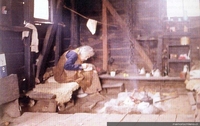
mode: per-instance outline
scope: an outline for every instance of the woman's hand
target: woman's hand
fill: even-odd
[[[84,63],[82,64],[81,64],[84,71],[88,71],[93,70],[93,65],[92,64]]]

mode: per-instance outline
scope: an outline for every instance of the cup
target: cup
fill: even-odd
[[[116,74],[116,72],[115,71],[111,71],[110,74],[110,76],[114,77]]]
[[[84,63],[82,65],[83,69],[86,69],[87,65],[88,64]]]
[[[150,77],[150,73],[146,73],[146,77]]]

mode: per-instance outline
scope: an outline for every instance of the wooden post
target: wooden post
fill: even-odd
[[[57,27],[56,36],[56,41],[55,45],[56,43],[55,57],[55,61],[54,65],[56,65],[60,57],[62,48],[61,47],[62,42],[61,44],[61,38],[62,26],[58,25]]]
[[[62,43],[61,38],[62,34],[61,36],[62,30],[62,25],[60,24],[62,21],[62,10],[63,0],[58,0],[57,3],[56,12],[56,16],[54,17],[57,17],[53,20],[57,20],[54,22],[58,23],[57,29],[56,32],[56,38],[55,47],[56,45],[55,52],[55,60],[54,65],[56,65],[59,59],[62,52],[61,53],[62,49],[62,45],[61,47]]]
[[[33,13],[34,7],[33,9],[34,1],[32,0],[28,0],[30,1],[25,1],[24,8],[24,20],[28,22],[33,24],[34,22]]]
[[[32,32],[30,29],[29,36],[24,38],[24,40],[23,40],[25,44],[24,47],[24,64],[25,66],[24,73],[26,81],[26,84],[28,85],[25,86],[26,90],[31,90],[34,86],[35,88],[35,77],[34,79],[35,74],[33,68],[34,70],[33,61],[33,55],[32,57],[33,53],[32,55],[31,50],[30,44],[31,46],[31,40]],[[24,7],[24,20],[30,23],[31,23],[35,22],[33,20],[33,15],[32,10],[33,12],[33,7],[34,1],[32,0],[28,0],[30,1],[26,1]]]
[[[28,37],[25,37],[23,41],[24,41],[24,63],[25,67],[24,72],[25,78],[26,80],[25,79],[26,83],[27,81],[26,90],[31,90],[35,85],[35,81],[34,76],[35,74],[33,72],[33,59],[31,51],[31,46],[30,48],[31,42],[31,38],[32,32],[30,32]]]
[[[71,19],[70,32],[71,30],[70,45],[73,47],[71,48],[75,48],[79,46],[80,46],[79,39],[78,38],[79,34],[78,27],[78,20],[77,22],[78,18],[77,15],[72,12],[71,13]],[[73,10],[76,10],[75,4],[75,0],[71,0],[71,5]]]
[[[163,47],[163,42],[161,37],[158,38],[157,51],[157,62],[156,60],[157,64],[156,66],[158,66],[158,69],[161,70],[162,70],[162,52],[161,54]]]
[[[105,3],[106,0],[103,0],[102,7],[102,21],[103,25],[102,30],[102,36],[103,40],[102,38],[103,42],[103,70],[107,71],[108,67],[108,51],[107,36],[107,11]]]

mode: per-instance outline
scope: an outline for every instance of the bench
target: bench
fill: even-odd
[[[66,103],[71,102],[73,93],[75,91],[79,88],[79,84],[75,82],[63,83],[59,83],[54,80],[53,77],[51,77],[43,84],[39,84],[34,87],[33,90],[27,93],[25,95],[34,100],[40,101],[46,104],[46,103],[49,104],[45,106],[49,106],[48,105],[54,106],[49,108],[51,109],[47,109],[41,110],[39,111],[47,111],[54,112],[56,111],[55,107],[58,107],[59,110],[61,106],[63,108]]]
[[[106,91],[108,90],[106,89],[113,88],[119,88],[119,91],[122,92],[124,91],[124,84],[120,82],[121,83],[112,83],[114,84],[110,83],[106,83],[102,85],[102,88],[107,90]]]

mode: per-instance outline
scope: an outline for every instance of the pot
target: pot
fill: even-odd
[[[145,74],[146,73],[144,68],[143,67],[140,71],[139,69],[139,74]]]
[[[152,70],[152,75],[155,77],[160,77],[161,75],[160,70],[158,69],[154,70],[156,71]]]
[[[147,96],[148,97],[144,97],[144,98],[140,100],[143,102],[148,102],[149,104],[153,104],[153,99],[151,97]]]

